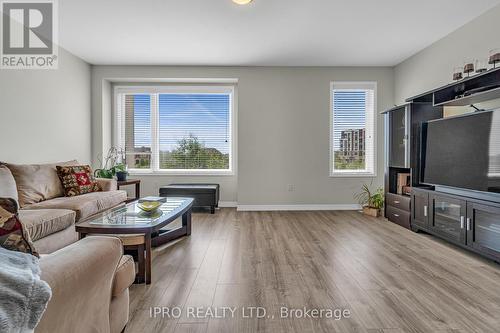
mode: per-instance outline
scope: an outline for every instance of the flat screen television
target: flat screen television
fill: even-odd
[[[422,159],[421,168],[422,180],[424,184],[495,193],[500,193],[500,110],[494,111],[483,111],[470,114],[430,121],[422,125]]]

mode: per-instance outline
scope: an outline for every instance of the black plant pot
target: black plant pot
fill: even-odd
[[[125,171],[119,171],[117,172],[116,173],[117,181],[126,181],[127,179],[127,172]]]

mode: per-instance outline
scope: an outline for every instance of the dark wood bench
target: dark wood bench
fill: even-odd
[[[169,185],[160,187],[159,191],[159,195],[163,197],[188,197],[194,199],[193,207],[197,208],[204,207],[209,207],[212,215],[215,213],[215,208],[218,207],[219,197],[219,184],[211,184],[191,183],[189,184],[169,184]]]

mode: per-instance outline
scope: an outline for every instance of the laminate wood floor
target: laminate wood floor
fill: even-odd
[[[457,333],[480,332],[500,332],[500,265],[448,244],[430,235],[417,234],[382,219],[369,218],[353,211],[285,212],[238,212],[234,209],[219,209],[215,214],[193,213],[193,231],[191,236],[154,250],[152,285],[132,285],[130,319],[126,332],[380,332],[386,333],[409,332]],[[281,306],[290,309],[331,309],[335,318],[339,311],[347,310],[351,313],[339,320],[325,317],[321,319],[305,318],[280,317]],[[255,316],[243,317],[242,311],[249,315],[251,306],[266,308],[266,316],[260,319]],[[182,311],[180,318],[164,315],[150,316],[155,306],[164,311]],[[233,317],[226,313],[226,319],[214,318],[222,315],[223,307],[236,309]]]

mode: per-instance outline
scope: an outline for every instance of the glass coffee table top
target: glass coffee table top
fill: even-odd
[[[88,221],[89,225],[102,226],[154,226],[159,224],[170,218],[186,208],[191,203],[193,199],[189,198],[175,198],[169,197],[166,202],[161,205],[158,209],[152,212],[145,212],[137,206],[138,200],[102,213]]]

